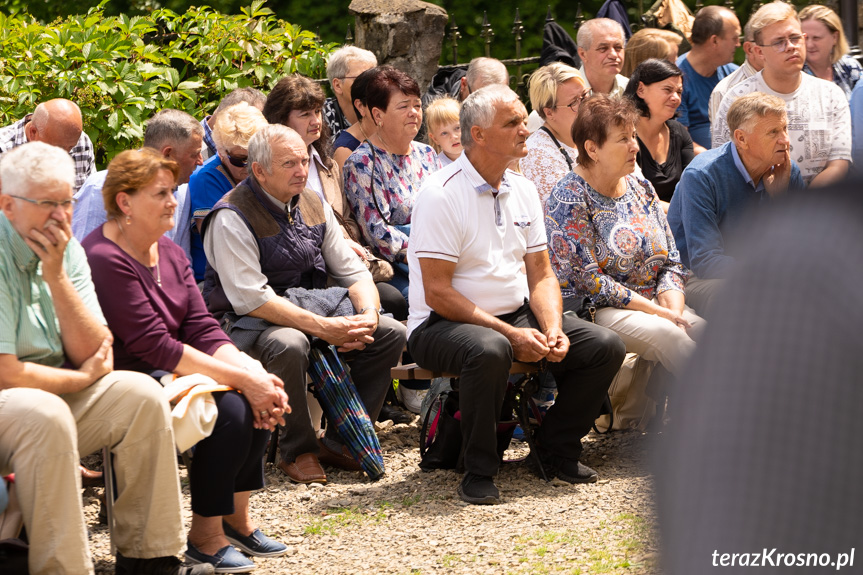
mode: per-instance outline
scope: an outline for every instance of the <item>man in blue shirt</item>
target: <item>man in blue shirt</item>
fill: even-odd
[[[180,168],[175,194],[178,204],[175,213],[175,227],[166,233],[167,237],[183,248],[191,262],[190,241],[191,211],[188,199],[187,184],[191,175],[203,162],[201,155],[202,141],[204,130],[198,121],[184,111],[171,109],[164,109],[157,113],[147,122],[144,137],[144,146],[158,150],[166,158],[177,162]],[[106,222],[107,217],[102,196],[102,189],[108,170],[102,170],[91,175],[75,194],[77,204],[72,221],[72,230],[75,237],[80,242],[95,229]]]
[[[695,274],[686,285],[686,301],[703,317],[710,312],[712,298],[734,264],[734,258],[727,250],[729,238],[735,233],[746,213],[767,198],[783,193],[789,188],[802,189],[804,185],[799,167],[790,157],[790,142],[787,129],[787,115],[784,101],[778,97],[755,92],[738,99],[728,111],[728,122],[733,134],[732,141],[696,156],[683,173],[671,201],[667,218],[683,261]]]
[[[693,23],[690,41],[692,47],[690,51],[680,56],[676,63],[683,73],[683,92],[678,121],[689,129],[690,134],[697,147],[711,148],[710,123],[708,109],[711,92],[722,79],[738,68],[733,62],[736,48],[740,46],[741,27],[735,13],[727,8],[712,4],[699,10]]]

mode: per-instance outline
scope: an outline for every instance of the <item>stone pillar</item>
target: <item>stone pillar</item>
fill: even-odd
[[[356,46],[375,52],[380,64],[389,64],[409,74],[419,84],[421,92],[425,92],[438,68],[448,15],[443,8],[420,0],[352,0],[349,9],[355,16]]]

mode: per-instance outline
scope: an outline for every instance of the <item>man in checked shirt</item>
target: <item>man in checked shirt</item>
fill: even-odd
[[[83,129],[82,117],[79,107],[72,101],[57,98],[37,105],[33,113],[26,115],[23,119],[0,129],[0,156],[30,141],[39,141],[67,150],[75,163],[75,180],[72,192],[77,191],[91,173],[95,171],[95,161],[92,141]]]

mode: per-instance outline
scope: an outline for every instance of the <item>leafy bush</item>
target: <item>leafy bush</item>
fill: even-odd
[[[68,98],[81,106],[85,129],[97,150],[97,163],[104,166],[116,153],[141,145],[144,121],[162,108],[181,109],[200,119],[213,111],[223,96],[234,88],[252,86],[267,91],[283,76],[296,72],[315,78],[324,78],[327,56],[337,45],[316,43],[315,34],[275,18],[271,10],[263,7],[264,0],[256,0],[239,15],[223,15],[207,7],[193,8],[181,15],[165,9],[153,11],[149,16],[104,16],[104,2],[81,16],[72,16],[44,26],[29,16],[19,17],[0,14],[0,113],[6,125],[32,111],[37,103],[56,97]]]

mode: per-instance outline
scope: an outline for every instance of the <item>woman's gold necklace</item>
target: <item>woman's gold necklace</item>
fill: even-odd
[[[157,257],[155,265],[151,267],[147,266],[141,262],[150,273],[154,280],[161,289],[162,285],[162,282],[158,258]],[[119,220],[115,220],[123,238],[130,250],[134,251],[131,243],[128,239],[122,226]]]

